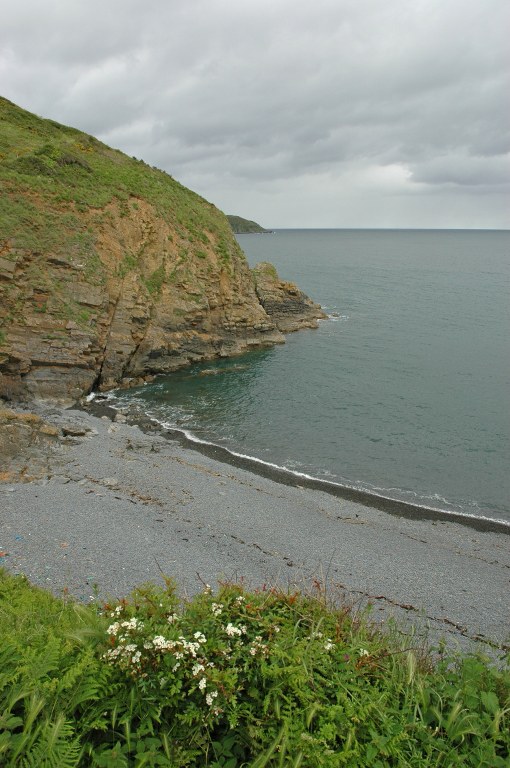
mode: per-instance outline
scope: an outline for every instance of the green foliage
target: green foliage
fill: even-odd
[[[138,259],[132,254],[126,253],[123,258],[118,268],[118,273],[119,277],[123,278],[132,270],[136,267],[138,263]]]
[[[151,295],[159,295],[161,291],[163,283],[164,283],[166,274],[165,269],[163,263],[144,281],[147,289]]]
[[[99,625],[93,612],[30,587],[24,579],[8,577],[0,571],[0,764],[6,768],[38,766],[65,768],[79,765],[82,753],[81,735],[95,723],[95,703],[101,699],[109,672],[97,658],[96,647]],[[80,711],[85,719],[80,723],[76,717]]]
[[[0,764],[7,766],[148,766],[232,768],[322,767],[469,767],[505,768],[510,756],[510,670],[498,669],[479,656],[438,657],[398,645],[397,640],[346,609],[327,605],[322,592],[309,596],[272,589],[247,592],[240,585],[224,584],[215,595],[209,588],[189,601],[181,602],[171,581],[162,589],[149,585],[137,589],[128,600],[104,606],[100,614],[95,606],[79,606],[30,587],[25,580],[0,574]]]
[[[237,259],[245,259],[233,237],[226,217],[212,205],[173,179],[170,175],[110,148],[87,134],[28,113],[0,96],[0,181],[2,188],[0,199],[0,237],[13,241],[15,247],[56,254],[74,252],[78,246],[86,269],[96,256],[94,239],[86,236],[85,225],[79,214],[94,211],[97,225],[109,215],[108,204],[118,205],[119,216],[131,216],[138,211],[142,200],[150,204],[158,216],[168,224],[172,231],[168,239],[178,244],[217,244],[219,255],[226,264],[235,252]],[[149,278],[150,291],[158,291],[158,280]],[[121,277],[130,269],[125,263],[121,268]],[[90,271],[97,272],[98,265],[94,264]]]
[[[235,215],[228,215],[227,218],[234,233],[242,234],[249,233],[268,233],[272,231],[265,229],[255,222]]]

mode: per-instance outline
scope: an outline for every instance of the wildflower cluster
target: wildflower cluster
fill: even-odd
[[[129,676],[145,691],[157,691],[163,702],[174,696],[182,701],[184,697],[194,712],[200,711],[209,723],[224,715],[231,724],[236,722],[240,703],[248,687],[252,692],[261,685],[267,665],[274,663],[277,668],[287,646],[296,642],[296,637],[289,638],[285,612],[293,613],[291,598],[288,604],[272,595],[247,595],[233,585],[214,596],[208,584],[201,597],[193,601],[193,610],[178,612],[175,598],[171,605],[154,597],[138,606],[137,614],[132,616],[134,606],[118,605],[109,614],[114,620],[107,629],[109,647],[102,656],[107,662]],[[303,646],[303,652],[312,658],[322,650],[334,651],[336,643],[309,623],[298,622],[300,642]]]

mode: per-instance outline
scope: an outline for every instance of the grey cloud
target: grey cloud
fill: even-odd
[[[431,184],[453,184],[470,186],[489,185],[506,185],[510,188],[510,154],[503,157],[476,157],[464,155],[450,155],[442,157],[436,157],[426,163],[418,164],[413,170],[412,175],[413,181]]]
[[[133,155],[165,169],[185,183],[204,185],[196,190],[221,203],[235,187],[235,199],[253,205],[255,187],[266,201],[270,188],[276,196],[292,193],[292,187],[316,195],[313,179],[326,174],[342,199],[345,185],[369,183],[366,169],[379,167],[381,179],[388,167],[401,167],[401,195],[427,194],[448,184],[461,188],[503,188],[508,172],[510,133],[504,107],[510,87],[506,38],[509,16],[505,0],[433,0],[420,4],[399,0],[315,0],[314,4],[267,0],[166,0],[141,4],[132,0],[80,1],[50,0],[45,4],[23,0],[4,10],[0,38],[0,92],[31,110],[80,127]],[[371,199],[373,190],[366,188],[366,198]]]

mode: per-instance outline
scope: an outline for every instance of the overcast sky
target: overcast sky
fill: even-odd
[[[26,109],[92,133],[105,142],[161,168],[226,211],[256,220],[268,227],[510,227],[510,2],[504,0],[139,0],[0,0],[0,93]]]

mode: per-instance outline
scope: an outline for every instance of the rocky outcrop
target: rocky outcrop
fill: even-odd
[[[5,399],[44,398],[70,403],[94,389],[102,390],[136,382],[205,359],[239,354],[251,348],[283,342],[283,332],[312,324],[321,311],[292,285],[270,280],[258,271],[255,279],[223,213],[164,173],[112,149],[81,132],[37,117],[0,98],[1,181],[3,190],[0,208],[0,397]]]
[[[61,434],[60,430],[37,415],[32,413],[18,413],[8,409],[0,408],[0,454],[2,465],[0,471],[0,482],[29,482],[47,474],[48,462],[48,456],[56,445]]]
[[[253,272],[255,278],[256,292],[262,306],[277,328],[283,333],[293,332],[305,328],[317,328],[318,320],[326,317],[320,306],[314,302],[307,296],[293,283],[284,281],[280,279],[274,266],[266,261],[256,265]]]

